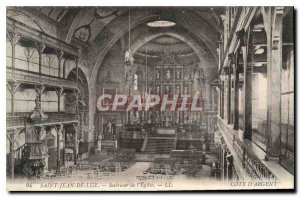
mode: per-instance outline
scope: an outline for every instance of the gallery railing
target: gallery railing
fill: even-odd
[[[77,89],[77,85],[75,81],[68,80],[63,78],[59,78],[54,76],[51,76],[30,71],[19,69],[13,69],[9,67],[7,67],[6,70],[6,76],[7,80],[11,80],[18,81],[25,83],[41,84],[48,85],[61,86],[66,88]],[[13,73],[14,71],[14,75]]]
[[[239,158],[233,158],[241,162],[239,167],[243,168],[244,172],[246,173],[249,178],[254,179],[267,180],[274,181],[278,180],[278,179],[265,164],[265,163],[262,159],[258,157],[257,153],[253,150],[253,143],[250,141],[245,139],[241,141],[238,136],[238,131],[236,131],[228,127],[229,126],[225,123],[220,119],[219,118],[218,123],[218,124],[224,136],[228,139],[231,144],[230,146],[233,147],[235,154]]]
[[[47,113],[46,111],[46,115],[49,117],[45,119],[35,119],[34,124],[40,124],[57,123],[61,122],[78,121],[78,117],[77,114],[63,113],[57,113],[51,112]],[[6,118],[6,125],[7,127],[22,126],[20,127],[25,126],[25,122],[28,117],[29,117],[30,113],[20,113],[15,116],[9,116],[9,114]]]

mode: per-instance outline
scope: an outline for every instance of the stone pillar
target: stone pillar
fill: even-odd
[[[253,72],[252,63],[252,50],[251,41],[248,40],[249,36],[250,38],[252,37],[248,35],[250,34],[250,30],[249,29],[246,33],[243,29],[236,33],[239,39],[243,54],[244,76],[244,128],[244,139],[252,140],[252,70]]]
[[[228,183],[229,179],[229,173],[230,165],[229,161],[226,160],[226,180]]]
[[[227,76],[228,72],[228,67],[225,67],[224,70],[225,75],[224,79],[223,98],[223,107],[224,121],[227,121],[228,119],[227,114],[228,116],[228,74]]]
[[[62,78],[65,78],[66,74],[66,59],[63,63],[63,74]]]
[[[78,150],[79,146],[78,148],[78,123],[74,123],[72,124],[75,132],[75,137],[74,135],[75,143],[75,149],[74,158],[74,162],[75,166],[77,164]]]
[[[15,47],[18,43],[21,37],[19,34],[15,33],[8,32],[7,35],[9,40],[10,40],[12,47],[12,78],[14,78],[15,72],[15,57],[16,53],[15,51]],[[19,86],[19,83],[15,82],[8,82],[8,87],[11,94],[11,111],[12,117],[14,114],[14,97],[15,93],[17,90]]]
[[[14,179],[14,170],[15,160],[14,149],[15,135],[17,132],[17,130],[15,129],[13,129],[8,132],[8,130],[6,134],[8,139],[9,139],[10,145],[10,155],[11,153],[10,162],[10,171],[11,179]]]
[[[42,59],[43,61],[42,57],[43,59],[42,55],[44,50],[46,46],[47,45],[45,45],[42,43],[37,42],[35,43],[37,50],[37,51],[39,55],[39,74],[43,73],[42,72],[42,61],[43,63]],[[41,74],[40,77],[41,79]]]
[[[224,145],[221,145],[221,162],[220,166],[221,170],[221,178],[220,176],[221,180],[224,180],[224,170],[225,172],[224,167],[225,167],[224,162],[224,151],[225,153]]]
[[[221,118],[224,119],[224,81],[222,81],[221,84]]]
[[[222,105],[222,101],[221,103],[222,97],[221,82],[220,80],[218,88],[219,97],[219,101],[218,105],[220,105],[218,107],[219,109],[218,110],[220,118],[222,114],[222,109],[221,111]]]
[[[59,172],[61,164],[60,162],[61,158],[60,153],[60,137],[62,136],[63,124],[60,124],[60,126],[59,124],[57,128],[56,126],[57,138],[57,169]]]
[[[60,88],[56,89],[56,93],[58,98],[58,113],[60,113],[60,107],[61,103],[60,100],[63,93],[63,89],[64,90],[62,87],[58,87]]]
[[[216,87],[212,86],[210,87],[211,97],[211,107],[212,111],[215,111],[215,89],[214,88]]]
[[[267,38],[267,67],[268,89],[268,100],[267,123],[268,121],[267,130],[267,150],[266,159],[268,160],[272,159],[278,161],[280,154],[280,144],[281,122],[281,81],[282,59],[282,19],[284,15],[284,7],[262,7],[262,11]]]
[[[63,58],[64,52],[61,50],[56,50],[56,54],[58,59],[58,77],[61,78],[61,63]]]
[[[15,109],[14,108],[14,96],[20,85],[21,84],[15,81],[8,81],[7,84],[7,86],[11,94],[11,115],[14,116]]]
[[[224,146],[223,155],[222,153],[223,165],[223,170],[222,177],[223,175],[223,180],[224,182],[227,178],[227,163],[226,158],[227,152],[225,147]]]
[[[12,46],[12,76],[14,79],[15,67],[15,47],[18,43],[21,37],[20,35],[16,33],[12,33],[8,32],[7,34]]]
[[[229,60],[230,62],[228,68],[228,85],[227,102],[227,123],[230,124],[231,124],[232,120],[231,119],[231,101],[232,103],[231,96],[231,82],[232,68],[233,54],[230,54],[229,56]]]
[[[236,58],[235,62],[234,77],[234,119],[233,121],[234,125],[234,129],[237,130],[239,129],[239,69],[238,71],[239,65],[239,51],[241,50],[238,50],[235,58]]]
[[[63,150],[62,153],[64,154],[62,155],[63,161],[63,166],[65,166],[65,151],[66,141],[65,128],[63,127],[63,123],[62,125],[63,129],[62,127],[62,133],[61,131],[62,135],[63,147],[62,146]]]
[[[77,88],[79,88],[79,75],[78,62],[78,57],[75,57],[74,59],[76,67],[76,76]]]
[[[76,103],[75,106],[76,104],[75,109],[75,113],[78,114],[79,112],[79,89],[75,90],[73,92],[76,98]]]

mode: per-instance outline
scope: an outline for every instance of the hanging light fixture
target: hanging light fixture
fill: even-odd
[[[129,9],[128,19],[129,23],[129,34],[128,45],[128,49],[125,53],[125,57],[124,62],[128,65],[133,65],[134,60],[131,49],[131,29],[130,27],[131,23],[130,8]]]

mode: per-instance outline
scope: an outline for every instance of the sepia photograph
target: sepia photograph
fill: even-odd
[[[295,103],[295,18],[294,7],[285,6],[193,6],[79,6],[9,6],[5,7],[6,44],[6,77],[6,191],[13,191],[234,191],[287,191],[295,189],[296,166]]]

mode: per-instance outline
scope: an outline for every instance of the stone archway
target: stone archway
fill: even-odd
[[[96,60],[94,63],[93,69],[92,71],[90,81],[92,87],[94,83],[95,83],[99,69],[106,55],[114,44],[122,37],[128,32],[129,26],[127,25],[124,27],[110,39],[102,49],[96,56]],[[190,24],[184,24],[182,20],[181,22],[179,19],[174,20],[174,19],[159,15],[150,15],[142,18],[138,20],[132,22],[130,26],[132,29],[142,24],[144,24],[150,21],[155,20],[162,20],[162,19],[166,20],[170,20],[175,22],[179,25],[183,27],[182,28],[186,29],[190,28],[187,26]],[[201,33],[201,32],[197,35],[200,36],[202,42],[204,43],[205,47],[207,47],[215,61],[217,61],[216,51],[211,46],[208,42],[208,41],[212,39],[207,40],[208,38],[203,37]]]
[[[88,132],[90,132],[89,126],[89,112],[88,114],[89,106],[89,90],[88,81],[83,71],[79,68],[78,69],[78,80],[79,96],[78,111],[79,109],[80,135],[80,141],[86,141],[88,138]],[[71,93],[66,95],[66,99],[65,104],[67,108],[69,103],[73,109],[72,102],[74,99],[74,95]],[[71,80],[76,81],[76,74],[77,76],[76,67],[69,72],[67,79]]]
[[[131,46],[131,48],[133,55],[137,52],[139,48],[151,40],[163,35],[168,35],[172,37],[174,37],[184,42],[192,48],[195,52],[197,56],[200,61],[204,59],[203,54],[203,52],[200,47],[195,44],[192,39],[187,36],[183,34],[180,34],[176,32],[172,32],[171,31],[167,32],[164,32],[156,33],[145,36],[141,39],[140,39]]]

